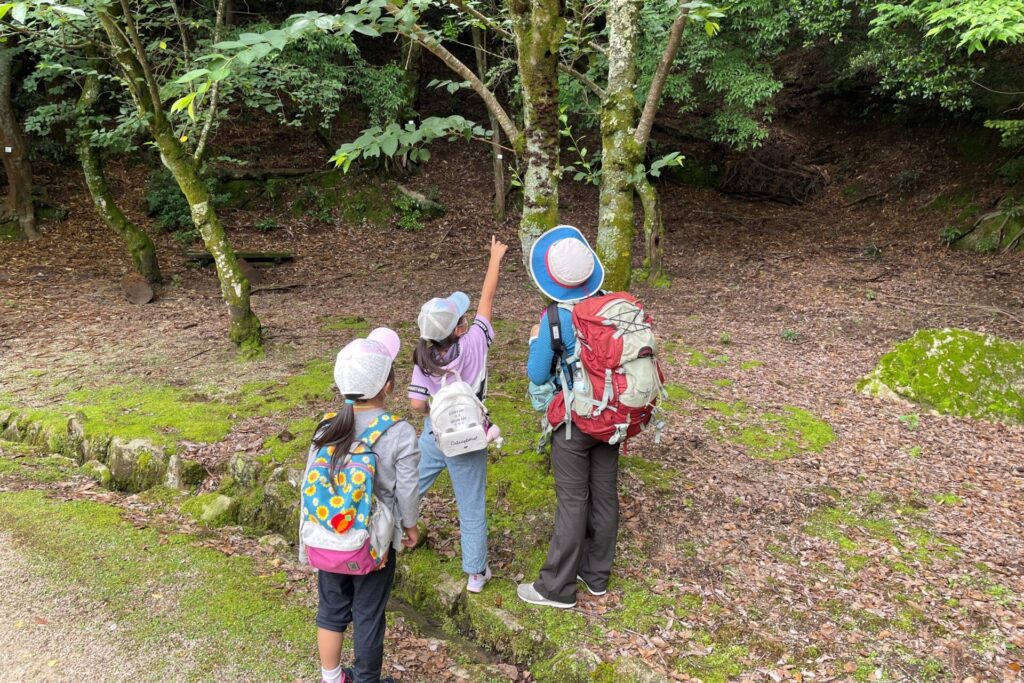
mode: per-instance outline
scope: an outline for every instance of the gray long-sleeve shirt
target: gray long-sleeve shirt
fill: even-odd
[[[379,439],[373,449],[377,456],[377,466],[374,481],[374,494],[380,503],[388,506],[393,512],[397,525],[407,528],[416,525],[419,515],[418,481],[419,477],[418,466],[420,455],[416,430],[412,425],[405,421],[394,423]],[[383,413],[383,409],[355,410],[355,433],[358,438],[375,417]],[[308,455],[303,481],[308,473],[318,450],[311,447]],[[305,549],[300,542],[300,560],[305,561]],[[396,541],[400,541],[401,533],[396,533]]]

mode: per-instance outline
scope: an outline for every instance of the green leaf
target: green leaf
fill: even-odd
[[[396,153],[398,146],[398,142],[397,138],[392,136],[384,139],[381,143],[381,148],[385,155],[392,157]]]
[[[199,78],[207,75],[211,73],[209,69],[204,68],[200,68],[191,71],[180,77],[176,82],[182,84],[189,83]]]
[[[52,8],[56,11],[65,14],[73,16],[82,17],[86,16],[85,12],[79,8],[62,5],[52,5]]]
[[[354,31],[361,34],[371,37],[378,37],[381,35],[379,31],[367,24],[363,24],[354,27]]]
[[[425,148],[421,148],[417,151],[419,151],[419,161],[425,162],[429,160],[431,155],[429,150]]]
[[[5,15],[9,12],[14,5],[14,3],[5,3],[0,5],[0,20],[2,20]]]
[[[223,41],[217,43],[213,45],[213,48],[220,50],[236,50],[244,48],[248,45],[240,41]]]
[[[170,111],[171,113],[175,113],[184,109],[192,106],[192,103],[196,96],[196,93],[190,93],[175,101],[171,106]]]
[[[12,18],[15,22],[23,24],[25,23],[27,16],[28,8],[28,4],[24,2],[14,4],[13,8],[11,12]]]

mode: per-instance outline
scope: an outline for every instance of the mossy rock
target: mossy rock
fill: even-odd
[[[102,463],[96,460],[90,460],[81,466],[81,469],[84,474],[93,478],[104,487],[109,487],[111,482],[112,475],[110,469]]]
[[[209,527],[215,527],[233,524],[236,520],[239,507],[238,502],[228,496],[214,492],[200,495],[185,502],[181,508],[182,512],[191,516]]]
[[[952,247],[959,250],[986,253],[1001,251],[1011,248],[1017,251],[1024,250],[1024,217],[1011,215],[1000,212],[994,212],[994,214],[975,223],[962,234],[951,242]]]
[[[1,433],[0,431],[0,439],[16,442],[22,441],[22,431],[19,423],[22,418],[18,413],[10,413],[7,417]]]
[[[595,653],[583,647],[570,647],[560,651],[550,658],[531,668],[531,672],[536,680],[542,682],[546,681],[562,683],[590,683],[594,678],[594,674],[602,664],[601,658]],[[636,680],[631,678],[618,678],[617,680]]]
[[[298,488],[287,481],[272,481],[265,485],[248,491],[240,496],[237,519],[239,523],[248,526],[275,531],[281,534],[293,544],[298,541],[298,530],[300,499]]]
[[[968,330],[947,328],[919,330],[912,338],[898,344],[893,351],[883,356],[876,368],[858,383],[857,390],[866,394],[907,401],[937,412],[962,417],[980,418],[1012,424],[1024,424],[1024,344]]]
[[[262,471],[262,467],[261,463],[249,457],[242,453],[237,453],[230,459],[228,467],[230,474],[238,484],[244,487],[249,488],[256,486],[260,479]]]
[[[650,668],[642,659],[631,656],[617,658],[612,666],[613,676],[608,680],[615,681],[630,681],[634,683],[670,683],[668,679]]]
[[[111,473],[111,483],[114,488],[129,492],[139,492],[163,483],[168,469],[168,458],[162,449],[143,439],[136,439],[126,442],[115,438],[110,446],[107,464]]]
[[[198,462],[186,459],[177,454],[172,454],[169,459],[166,477],[166,485],[172,489],[181,490],[195,489],[206,479],[206,469]]]
[[[403,555],[397,569],[394,589],[397,595],[409,604],[432,615],[433,619],[442,620],[452,619],[464,606],[465,595],[462,582],[447,574],[436,564],[434,554],[422,549]]]
[[[250,202],[265,193],[265,183],[259,180],[245,179],[232,179],[219,184],[218,191],[224,197],[222,207],[234,209],[245,208]]]

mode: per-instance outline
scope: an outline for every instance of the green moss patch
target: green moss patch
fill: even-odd
[[[769,460],[781,460],[797,456],[803,452],[819,453],[835,439],[835,434],[830,425],[804,409],[786,405],[781,412],[766,412],[756,415],[739,411],[724,412],[723,416],[730,419],[712,418],[705,423],[706,427],[729,442],[744,446],[748,455]]]
[[[706,683],[724,683],[734,680],[747,668],[746,662],[750,655],[748,648],[743,645],[717,642],[707,632],[699,632],[693,640],[710,650],[705,656],[695,655],[678,658],[675,662],[676,669]]]
[[[1011,249],[1020,250],[1024,249],[1024,219],[1019,214],[1019,207],[1015,204],[1004,205],[1002,209],[977,220],[973,215],[944,232],[944,238],[954,249],[984,253],[989,253]]]
[[[620,455],[620,470],[636,476],[642,483],[645,489],[657,492],[666,496],[679,494],[679,486],[683,479],[682,473],[662,463],[640,456],[634,456]]]
[[[857,390],[869,395],[901,399],[941,413],[964,417],[980,418],[1015,424],[1024,424],[1024,344],[967,330],[946,328],[920,330],[911,338],[896,345],[893,351],[883,356],[876,368],[858,383]]]
[[[884,561],[893,571],[912,575],[914,566],[927,566],[939,560],[953,560],[961,556],[959,548],[927,530],[917,526],[904,523],[898,515],[902,505],[875,494],[861,499],[843,501],[836,505],[818,509],[809,519],[803,530],[805,534],[829,541],[837,546],[839,557],[851,572],[857,572],[871,562],[873,557],[883,556]]]
[[[785,406],[779,411],[760,412],[743,400],[727,401],[700,394],[684,386],[669,382],[665,387],[668,395],[663,406],[671,413],[680,412],[687,403],[713,412],[714,416],[707,419],[703,424],[714,436],[727,442],[742,446],[751,457],[772,460],[781,460],[794,457],[804,452],[820,453],[837,438],[831,426],[806,409],[793,406]]]
[[[180,441],[211,443],[223,440],[237,420],[247,417],[268,415],[287,411],[301,405],[326,402],[334,396],[331,360],[315,360],[300,372],[283,380],[264,380],[245,383],[235,394],[225,395],[161,385],[134,383],[79,390],[68,393],[59,405],[46,409],[20,409],[10,400],[0,395],[0,409],[9,408],[19,411],[19,423],[32,423],[51,435],[62,435],[65,431],[68,414],[81,413],[86,437],[115,436],[125,441],[144,439],[173,453]]]
[[[75,463],[69,459],[61,456],[21,455],[15,458],[9,455],[10,451],[5,448],[0,451],[0,477],[11,476],[20,480],[41,483],[52,483],[65,480],[74,474],[76,470]]]
[[[259,458],[261,463],[288,464],[304,467],[308,450],[315,430],[322,416],[303,418],[293,421],[281,432],[266,440],[265,445],[266,453]]]
[[[105,604],[126,622],[128,633],[142,648],[171,640],[189,642],[190,655],[172,663],[164,674],[188,680],[292,680],[297,676],[311,678],[314,673],[310,649],[315,637],[312,606],[297,604],[286,596],[284,575],[258,576],[251,560],[197,546],[194,537],[137,528],[124,521],[114,507],[83,501],[55,502],[36,492],[0,494],[0,523],[32,551],[27,554],[38,572],[57,585],[69,582],[84,586],[96,600]]]
[[[366,333],[370,331],[370,325],[366,319],[360,316],[344,316],[335,318],[327,318],[321,328],[326,331],[343,331],[361,334]]]
[[[268,415],[288,410],[306,404],[328,402],[335,396],[333,377],[333,367],[334,363],[333,358],[312,361],[301,372],[281,380],[270,380],[250,382],[242,386],[237,397],[233,397],[237,402],[227,401],[239,416],[258,415]]]

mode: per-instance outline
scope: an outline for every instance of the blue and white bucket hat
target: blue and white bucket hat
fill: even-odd
[[[582,233],[575,227],[563,225],[551,229],[536,239],[531,248],[529,262],[530,273],[534,282],[544,295],[558,302],[576,301],[590,296],[599,291],[603,283],[605,273],[602,264]]]

